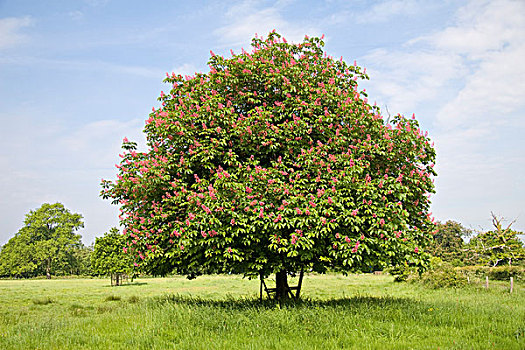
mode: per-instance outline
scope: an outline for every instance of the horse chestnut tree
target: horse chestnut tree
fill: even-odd
[[[173,271],[190,275],[206,272],[242,273],[249,277],[277,275],[276,298],[283,298],[289,293],[287,274],[302,271],[360,271],[375,268],[407,266],[424,267],[429,258],[422,249],[432,236],[434,226],[428,212],[433,185],[435,151],[415,119],[398,115],[385,122],[378,108],[369,104],[365,92],[358,90],[358,80],[368,78],[362,68],[325,55],[323,38],[307,38],[300,44],[289,43],[276,32],[271,32],[266,38],[252,38],[253,52],[243,51],[228,58],[211,53],[208,73],[198,73],[194,76],[167,75],[165,82],[171,85],[171,92],[160,94],[161,107],[153,110],[146,122],[148,152],[138,152],[135,143],[124,139],[117,181],[102,180],[102,197],[111,199],[122,208],[120,217],[127,240],[126,250],[134,256],[137,265],[150,272],[160,274]]]

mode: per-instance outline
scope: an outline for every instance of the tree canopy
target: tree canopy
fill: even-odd
[[[451,220],[449,220],[444,223],[440,222],[436,223],[436,230],[433,239],[427,249],[430,254],[454,265],[460,265],[464,264],[467,257],[467,252],[465,239],[472,235],[472,230],[466,228],[459,223]]]
[[[30,211],[26,216],[23,227],[3,246],[0,255],[0,274],[13,276],[28,277],[45,274],[49,279],[52,274],[60,272],[69,274],[76,268],[70,264],[75,258],[76,250],[82,247],[81,238],[75,231],[83,227],[82,216],[78,214],[73,214],[60,203],[50,204],[45,203],[40,208]]]
[[[142,268],[159,273],[174,270],[188,274],[210,271],[243,273],[251,277],[307,269],[323,273],[328,269],[350,271],[399,265],[424,266],[429,256],[422,251],[434,229],[429,210],[435,152],[426,133],[420,129],[417,120],[397,115],[387,122],[381,115],[378,107],[369,105],[366,92],[358,90],[358,80],[368,78],[364,69],[326,55],[322,38],[305,38],[301,44],[291,44],[274,31],[265,38],[253,38],[251,53],[244,51],[226,58],[211,52],[208,72],[185,77],[169,73],[164,81],[172,87],[169,93],[160,92],[161,108],[153,110],[146,122],[148,151],[138,153],[135,143],[125,139],[116,182],[102,180],[102,196],[121,206],[121,223],[125,227],[128,249]]]
[[[525,248],[523,243],[518,237],[522,232],[515,231],[511,228],[513,221],[504,229],[502,219],[492,213],[492,222],[495,230],[481,232],[472,238],[469,244],[472,257],[476,262],[491,266],[496,266],[505,264],[511,266],[521,260],[525,259]]]
[[[119,232],[117,228],[111,228],[109,232],[107,232],[101,237],[97,237],[95,242],[94,249],[92,256],[92,269],[93,273],[103,275],[112,275],[112,277],[116,277],[116,284],[119,285],[119,277],[132,271],[133,267],[133,261],[131,255],[124,253],[127,248],[125,245],[125,237]]]

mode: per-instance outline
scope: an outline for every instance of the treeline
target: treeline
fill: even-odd
[[[123,252],[124,238],[115,227],[103,236],[96,238],[95,244],[87,246],[82,243],[80,234],[75,232],[84,226],[82,215],[72,213],[60,203],[50,204],[46,203],[36,210],[29,212],[26,216],[23,227],[0,249],[0,277],[23,278],[29,278],[42,276],[78,276],[113,275],[117,277],[123,274],[127,274],[132,272],[133,263],[130,257]]]
[[[503,220],[492,213],[492,219],[493,229],[488,231],[478,232],[465,228],[461,224],[454,221],[448,221],[444,223],[437,223],[433,241],[431,241],[427,249],[430,254],[456,267],[467,266],[486,266],[490,267],[523,265],[525,261],[525,250],[523,242],[519,239],[519,235],[523,235],[523,233],[512,229],[513,221],[505,227],[503,225]]]
[[[133,273],[133,258],[124,252],[125,238],[115,227],[101,237],[97,237],[94,245],[86,246],[81,242],[81,235],[75,232],[83,226],[82,215],[72,213],[60,203],[50,204],[45,203],[38,209],[27,213],[23,227],[0,249],[0,277],[23,278],[78,275],[83,276],[110,275],[115,278],[118,285],[120,275]],[[492,215],[493,230],[477,233],[454,221],[436,224],[436,230],[432,240],[425,250],[439,261],[454,267],[463,267],[476,266],[480,267],[525,266],[525,250],[523,242],[517,237],[523,233],[511,229],[512,222],[504,228],[502,219]],[[406,277],[411,271],[391,271],[395,274]]]

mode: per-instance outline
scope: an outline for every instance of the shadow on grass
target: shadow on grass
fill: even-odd
[[[262,301],[257,298],[236,298],[232,297],[221,300],[208,299],[184,295],[168,295],[166,296],[153,298],[150,302],[161,304],[169,303],[193,307],[195,306],[219,308],[231,310],[264,309],[286,308],[303,309],[321,308],[378,309],[388,308],[393,309],[422,308],[426,307],[426,304],[417,300],[407,298],[363,296],[355,296],[342,298],[324,299],[320,300],[307,298],[302,298],[299,300],[287,300],[280,303],[274,300],[264,299]]]
[[[113,287],[117,287],[119,288],[124,287],[139,286],[146,285],[149,283],[145,282],[129,282],[131,283],[127,283],[116,286],[112,285],[107,285],[103,287],[108,287],[112,288]]]

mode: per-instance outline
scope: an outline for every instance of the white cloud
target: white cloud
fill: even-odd
[[[468,127],[482,120],[490,120],[494,122],[509,121],[513,118],[522,118],[524,113],[513,114],[525,110],[525,67],[522,62],[525,57],[525,42],[520,45],[512,45],[508,48],[486,55],[487,58],[480,62],[478,70],[466,78],[465,86],[454,99],[445,104],[438,115],[439,126],[444,129],[449,129],[456,126]]]
[[[457,25],[451,26],[440,32],[426,38],[440,49],[451,51],[460,54],[465,54],[470,59],[483,58],[488,54],[495,50],[500,50],[511,43],[522,42],[525,34],[525,2],[521,1],[507,0],[500,1],[472,1],[458,11],[455,21]]]
[[[162,70],[152,67],[132,65],[124,65],[98,60],[72,60],[54,59],[26,56],[4,56],[0,58],[0,64],[25,65],[33,65],[44,66],[47,68],[53,68],[77,70],[98,71],[105,71],[113,73],[117,72],[119,73],[133,75],[146,78],[153,78],[157,79],[163,75]]]
[[[273,6],[264,8],[258,8],[258,2],[252,1],[244,1],[237,5],[231,7],[225,17],[228,22],[228,24],[215,30],[214,34],[219,37],[220,41],[227,45],[240,45],[248,43],[254,35],[265,36],[274,29],[288,40],[296,42],[301,42],[305,35],[314,36],[319,36],[319,30],[308,22],[301,23],[296,22],[294,23],[285,20],[281,14],[286,3],[285,2],[277,3]]]
[[[402,49],[392,50],[383,49],[374,51],[363,58],[371,74],[370,89],[381,98],[379,104],[388,106],[390,111],[408,113],[412,111],[424,116],[424,128],[429,128],[436,144],[438,176],[436,182],[437,193],[434,200],[433,209],[439,220],[455,219],[477,228],[489,226],[490,211],[498,212],[509,218],[521,217],[514,227],[521,230],[525,229],[525,184],[522,175],[525,171],[525,141],[522,136],[525,132],[525,66],[522,62],[525,56],[525,3],[521,1],[471,1],[458,10],[448,27],[436,32],[415,38],[406,42]],[[398,11],[400,7],[390,6],[390,14]]]
[[[385,22],[392,19],[392,18],[404,15],[413,15],[419,12],[421,6],[420,1],[408,0],[388,0],[376,4],[367,12],[360,14],[356,18],[359,23],[374,23]]]
[[[450,84],[450,80],[462,76],[464,67],[460,58],[447,52],[437,52],[422,50],[414,50],[407,47],[407,51],[391,52],[385,49],[379,49],[375,50],[363,58],[366,66],[371,67],[369,71],[372,81],[368,85],[387,100],[385,102],[391,110],[401,111],[405,114],[414,109],[420,103],[434,99],[438,92],[444,90]]]
[[[20,17],[0,18],[0,49],[8,48],[27,41],[27,36],[20,32],[22,29],[29,26],[33,24],[33,20],[29,17]]]
[[[433,36],[427,39],[443,51],[455,52],[458,57],[463,56],[466,63],[475,69],[465,80],[465,85],[455,98],[447,103],[438,114],[438,121],[441,128],[449,128],[453,126],[464,126],[479,122],[480,118],[487,120],[500,121],[523,116],[522,112],[514,116],[514,112],[523,111],[525,107],[525,68],[523,61],[525,54],[525,3],[514,1],[489,2],[484,8],[477,8],[478,3],[468,6],[469,11],[465,11],[460,16],[459,24]],[[458,38],[462,38],[463,47]],[[473,15],[471,11],[478,15]]]

